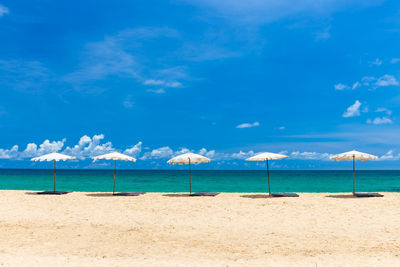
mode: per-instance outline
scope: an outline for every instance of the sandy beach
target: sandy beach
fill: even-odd
[[[127,264],[139,266],[182,266],[186,265],[203,266],[266,266],[295,266],[300,264],[306,266],[359,266],[400,264],[400,193],[384,193],[384,198],[336,198],[328,196],[342,194],[301,194],[299,198],[274,198],[242,197],[255,194],[221,194],[215,197],[189,197],[156,193],[150,193],[136,197],[112,197],[99,193],[73,193],[61,196],[36,195],[23,191],[0,191],[0,264],[8,266],[44,266],[48,265],[95,266],[105,265],[116,266]]]

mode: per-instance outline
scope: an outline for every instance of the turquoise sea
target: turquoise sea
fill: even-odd
[[[321,171],[286,171],[272,170],[271,175],[271,192],[352,192],[352,171],[325,170]],[[192,175],[192,192],[267,192],[266,172],[261,170],[193,170]],[[188,172],[184,170],[117,170],[116,191],[171,192],[189,192],[188,177]],[[93,192],[105,192],[112,191],[113,179],[113,170],[67,170],[59,169],[57,173],[57,190]],[[0,169],[0,190],[53,190],[53,170]],[[356,191],[363,192],[400,192],[400,171],[394,170],[365,171],[361,170],[356,172]]]

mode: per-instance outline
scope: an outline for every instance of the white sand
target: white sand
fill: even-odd
[[[85,193],[75,193],[59,196],[32,195],[22,191],[0,191],[0,265],[24,266],[70,265],[75,266],[129,265],[142,266],[154,265],[159,266],[238,266],[300,266],[374,266],[400,265],[400,193],[384,193],[384,198],[331,198],[324,194],[300,194],[300,198],[245,198],[238,194],[221,194],[215,197],[171,197],[160,194],[147,194],[136,197],[111,197],[89,196]]]

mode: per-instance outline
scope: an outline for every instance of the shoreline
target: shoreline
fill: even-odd
[[[354,265],[369,265],[380,266],[400,264],[400,193],[384,193],[384,198],[340,198],[326,197],[329,193],[304,193],[298,198],[257,198],[239,197],[244,193],[224,193],[214,197],[187,197],[167,196],[163,193],[149,193],[135,197],[102,197],[80,192],[59,196],[29,194],[25,191],[0,190],[0,263],[7,265],[46,265],[99,266],[103,265],[118,266],[124,264],[168,266],[181,266],[190,264],[197,266],[247,266],[294,266],[298,265],[311,266],[319,265],[330,266],[347,265],[350,261]]]
[[[309,194],[321,195],[332,194],[337,194],[352,195],[352,192],[305,192],[293,191],[295,192],[271,192],[271,194],[276,193],[295,193],[299,195],[300,198],[304,193],[304,195]],[[247,195],[245,194],[252,195],[250,194],[259,195],[268,195],[268,192],[208,192],[202,191],[202,193],[218,193],[218,195],[213,197],[218,197],[216,196],[228,194],[229,195],[242,194]],[[52,190],[38,190],[16,189],[0,189],[0,193],[3,192],[24,192],[33,194],[38,192],[47,191],[54,191]],[[137,192],[144,193],[141,195],[153,194],[157,195],[170,194],[189,194],[189,191],[178,191],[174,192],[170,191],[160,192],[154,192],[134,191]],[[64,195],[76,193],[81,194],[87,193],[94,194],[98,193],[99,194],[108,194],[108,193],[112,194],[112,191],[70,191],[64,190],[69,193]],[[356,191],[356,193],[370,193],[391,194],[400,194],[400,191]],[[196,191],[192,191],[192,194],[198,192]],[[124,191],[118,192],[115,193],[123,193]],[[206,197],[210,197],[212,196],[203,196]],[[279,196],[274,198],[280,198]],[[63,189],[59,191],[64,191]],[[287,196],[283,198],[288,198]]]

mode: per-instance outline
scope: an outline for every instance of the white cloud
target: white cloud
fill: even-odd
[[[142,160],[151,159],[169,159],[175,156],[182,154],[191,152],[193,153],[197,153],[204,156],[214,160],[217,159],[222,159],[226,157],[227,155],[223,153],[218,153],[217,154],[215,150],[208,150],[205,148],[203,148],[196,152],[196,151],[185,148],[181,148],[175,151],[171,148],[168,146],[164,146],[166,147],[162,147],[155,149],[154,149],[149,152],[144,153],[144,154],[141,158]]]
[[[363,85],[365,86],[369,86],[372,81],[376,80],[376,78],[372,76],[363,76],[361,80]]]
[[[172,157],[173,154],[174,156],[174,151],[168,146],[164,146],[166,147],[162,147],[155,149],[154,149],[150,152],[145,153],[143,157],[140,159],[146,159],[150,158],[159,159]]]
[[[0,149],[0,159],[8,159],[15,158],[18,153],[18,147],[19,146],[15,145],[10,149]]]
[[[334,89],[337,90],[345,90],[350,88],[349,86],[341,83],[337,83],[339,84],[334,85]]]
[[[377,125],[382,124],[391,124],[392,122],[392,120],[390,118],[386,117],[376,117],[376,118],[372,120],[370,119],[367,120],[368,125],[369,124],[373,124]]]
[[[362,77],[361,82],[357,82],[353,84],[352,89],[359,88],[357,87],[364,86],[369,86],[373,87],[370,89],[375,89],[379,87],[392,86],[400,85],[399,84],[398,80],[392,75],[386,74],[378,78],[371,76],[366,76]]]
[[[240,150],[240,151],[236,153],[232,153],[230,156],[232,157],[230,158],[237,159],[245,159],[255,155],[254,151],[251,150],[247,152],[244,152]]]
[[[137,157],[140,153],[142,150],[142,142],[139,141],[138,143],[130,148],[127,149],[123,152],[134,157]]]
[[[26,149],[23,151],[27,153],[27,155],[31,155],[36,156],[55,152],[59,152],[63,147],[66,140],[67,139],[64,139],[60,141],[53,141],[45,140],[43,143],[39,145],[39,149],[35,143],[31,143],[27,145]],[[25,158],[25,153],[24,156]]]
[[[277,129],[281,130],[285,130],[287,128],[284,126],[282,126]]]
[[[216,154],[216,151],[214,150],[209,150],[209,151],[205,148],[203,148],[199,150],[199,154],[209,158],[211,159],[215,158]]]
[[[339,83],[335,85],[334,84],[334,89],[339,91],[346,90],[350,90],[348,89],[354,90],[362,86],[363,85],[359,82],[357,81],[351,86],[345,84]]]
[[[159,94],[164,94],[165,92],[165,90],[161,88],[159,89],[148,89],[147,92]]]
[[[354,104],[347,108],[348,109],[344,112],[342,116],[346,118],[349,117],[361,116],[360,115],[360,110],[361,104],[357,99]]]
[[[74,156],[81,159],[89,157],[93,157],[99,155],[109,153],[115,151],[113,147],[111,142],[108,142],[101,144],[101,142],[104,138],[103,133],[98,135],[94,135],[92,138],[86,135],[82,136],[79,141],[78,144],[72,147],[68,147],[62,152],[69,155]]]
[[[260,125],[260,123],[259,122],[255,122],[253,123],[243,123],[236,126],[236,128],[247,128],[256,127]]]
[[[391,75],[388,75],[386,74],[376,80],[375,84],[377,87],[390,86],[394,86],[399,85],[399,83],[395,77]]]
[[[9,9],[6,7],[0,4],[0,17],[2,17],[4,15],[9,13]]]
[[[394,150],[389,150],[388,152],[378,158],[378,160],[382,161],[389,160],[396,160],[400,159],[400,154],[395,155],[393,151]]]

